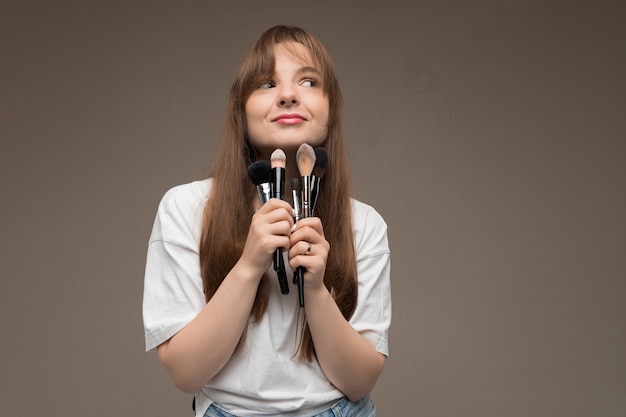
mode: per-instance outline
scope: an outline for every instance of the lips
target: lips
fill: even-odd
[[[299,114],[281,114],[273,119],[272,121],[275,122],[283,124],[297,124],[302,122],[306,120],[307,119],[303,116]]]

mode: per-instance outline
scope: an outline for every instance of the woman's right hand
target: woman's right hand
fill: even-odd
[[[248,234],[240,261],[256,272],[255,276],[261,277],[269,268],[273,259],[273,254],[277,248],[281,248],[287,251],[290,247],[290,236],[295,214],[288,202],[273,198],[268,201],[253,215]]]

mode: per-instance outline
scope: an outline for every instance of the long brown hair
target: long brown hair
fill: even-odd
[[[323,144],[328,153],[329,163],[323,179],[315,214],[322,219],[326,239],[330,242],[331,250],[328,257],[324,281],[346,320],[351,317],[357,305],[357,272],[353,236],[348,169],[341,123],[343,101],[332,61],[322,43],[306,30],[297,27],[275,26],[262,33],[245,57],[231,87],[221,134],[221,140],[212,176],[213,180],[211,195],[205,207],[200,246],[200,260],[206,300],[210,299],[241,256],[254,210],[252,205],[256,190],[247,175],[247,168],[255,159],[256,152],[247,135],[245,104],[260,80],[272,75],[274,71],[274,46],[280,43],[295,42],[304,45],[322,76],[323,89],[329,101],[329,121],[327,135]],[[260,282],[251,314],[256,321],[266,312],[269,296],[269,281],[266,273]],[[314,353],[314,346],[308,326],[305,322],[300,336],[299,357],[311,361]]]

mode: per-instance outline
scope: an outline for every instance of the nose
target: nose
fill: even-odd
[[[298,103],[298,101],[296,97],[292,95],[293,96],[285,97],[281,97],[280,101],[279,102],[280,106],[289,106],[294,105]]]
[[[293,87],[289,86],[283,86],[280,93],[278,100],[279,102],[279,106],[284,107],[289,107],[295,105],[299,103],[299,99]]]

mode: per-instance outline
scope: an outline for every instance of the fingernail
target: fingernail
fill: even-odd
[[[290,230],[291,234],[292,233],[296,230],[296,225],[295,222]]]

